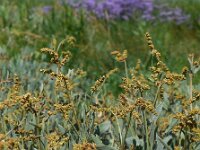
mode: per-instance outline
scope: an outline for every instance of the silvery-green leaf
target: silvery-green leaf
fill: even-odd
[[[177,120],[173,119],[172,119],[169,124],[169,126],[165,131],[165,133],[170,132],[174,126],[177,122]]]
[[[156,139],[156,134],[158,127],[157,128],[156,124],[152,123],[151,125],[151,129],[150,132],[151,130],[150,135],[150,143],[153,149],[153,145]]]
[[[129,148],[133,143],[134,138],[133,137],[130,137],[126,138],[126,143]]]
[[[169,96],[165,91],[163,95],[164,97],[163,108],[167,109],[169,106],[169,99],[168,101]]]
[[[43,82],[40,82],[40,88],[39,86],[40,92],[41,93],[42,93],[44,89],[44,85]]]
[[[173,137],[170,135],[166,137],[162,140],[166,143],[168,143]]]
[[[200,148],[200,144],[199,144],[194,148],[197,150],[199,150]]]
[[[65,133],[65,128],[58,123],[57,122],[57,126],[60,132],[63,134]]]
[[[115,148],[111,146],[104,145],[102,146],[97,146],[97,150],[120,150],[117,148]]]
[[[81,119],[85,120],[85,106],[86,108],[85,103],[79,103],[78,108],[78,109]]]
[[[134,140],[136,142],[136,146],[142,146],[143,147],[144,146],[144,142],[143,139],[139,139],[137,135],[136,134],[133,138],[133,142]]]
[[[157,141],[157,145],[156,150],[163,150],[164,148],[163,144],[159,141],[161,140],[155,140]]]
[[[157,135],[158,139],[163,145],[167,150],[172,150],[169,146],[164,140],[160,138],[158,134]]]
[[[91,137],[93,141],[94,141],[97,146],[104,146],[104,145],[101,140],[99,136],[95,135],[92,134]]]
[[[109,130],[111,126],[111,122],[108,120],[99,125],[100,132],[101,134],[104,133]]]
[[[198,66],[198,67],[193,69],[193,73],[195,74],[200,70],[200,66]]]

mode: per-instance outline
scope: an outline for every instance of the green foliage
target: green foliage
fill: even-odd
[[[60,40],[64,39],[66,35],[74,36],[77,40],[77,47],[73,49],[74,59],[79,58],[77,65],[83,64],[84,69],[93,72],[95,76],[99,75],[102,71],[104,73],[113,68],[114,64],[113,60],[109,59],[107,52],[118,49],[128,49],[130,54],[131,54],[129,58],[133,64],[136,63],[136,58],[141,58],[143,62],[146,60],[148,52],[146,47],[141,37],[148,31],[152,33],[156,44],[163,54],[170,68],[174,70],[180,69],[181,65],[186,65],[187,63],[186,59],[181,59],[180,55],[186,58],[188,53],[195,53],[196,56],[199,56],[198,50],[199,44],[199,38],[198,5],[198,1],[193,0],[192,4],[189,5],[188,2],[171,1],[170,4],[173,7],[179,6],[184,9],[187,13],[191,14],[193,22],[189,25],[185,24],[181,25],[176,25],[172,23],[146,22],[140,19],[136,20],[122,21],[124,20],[113,21],[109,21],[100,20],[91,15],[89,20],[84,11],[77,12],[66,5],[62,5],[57,1],[50,0],[48,1],[40,1],[36,0],[28,1],[22,1],[2,0],[0,8],[0,25],[1,29],[0,42],[1,47],[6,47],[6,52],[11,56],[18,54],[28,47],[32,51],[36,51],[47,45],[52,38],[56,37]],[[47,13],[42,12],[44,6],[52,6],[52,10]],[[176,66],[172,64],[181,64]],[[98,58],[101,54],[102,58]],[[165,0],[163,3],[167,3]]]

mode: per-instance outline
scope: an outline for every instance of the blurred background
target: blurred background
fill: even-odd
[[[149,51],[144,36],[145,32],[149,32],[153,38],[155,46],[162,54],[162,56],[168,66],[179,73],[184,65],[188,65],[187,56],[190,53],[194,53],[196,57],[200,56],[199,50],[200,48],[200,1],[198,0],[120,0],[31,0],[0,0],[0,47],[1,59],[5,59],[9,60],[15,58],[34,59],[40,62],[41,58],[39,50],[44,47],[52,47],[52,40],[56,38],[59,42],[67,36],[74,36],[76,39],[76,46],[71,51],[74,57],[68,67],[78,67],[82,68],[88,72],[88,78],[94,79],[98,76],[103,74],[114,68],[116,63],[109,53],[114,50],[128,50],[128,66],[136,63],[137,59],[141,59],[144,66],[148,65]],[[117,64],[119,66],[123,64]]]

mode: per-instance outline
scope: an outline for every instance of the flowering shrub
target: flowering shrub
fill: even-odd
[[[190,16],[186,14],[179,8],[171,8],[167,6],[163,5],[156,4],[153,0],[110,0],[100,1],[90,0],[86,0],[75,2],[71,0],[71,1],[67,2],[73,7],[79,9],[84,9],[94,14],[99,18],[103,18],[108,20],[111,19],[120,19],[127,20],[139,15],[142,19],[149,21],[155,20],[157,19],[161,21],[173,21],[178,24],[184,23],[184,22],[188,21],[189,17]]]
[[[86,72],[80,69],[66,69],[66,65],[70,60],[72,56],[70,51],[74,46],[75,39],[72,37],[68,37],[59,43],[54,39],[52,43],[52,48],[42,48],[41,52],[44,56],[48,55],[49,61],[39,72],[48,77],[43,80],[36,76],[37,86],[32,83],[29,78],[25,80],[15,74],[12,78],[8,76],[7,80],[0,82],[1,101],[0,102],[0,149],[52,149],[89,150],[104,149],[115,150],[120,149],[124,150],[143,149],[149,150],[172,149],[200,149],[200,123],[200,111],[199,107],[200,93],[199,89],[195,88],[193,84],[193,77],[197,74],[200,69],[200,59],[195,59],[193,54],[189,55],[189,67],[183,67],[182,72],[178,73],[172,72],[163,61],[160,51],[156,50],[150,35],[147,32],[145,36],[147,41],[151,56],[150,64],[148,73],[143,73],[142,68],[143,64],[139,59],[134,67],[128,67],[128,50],[121,51],[117,50],[111,53],[117,62],[124,64],[124,70],[114,69],[103,75],[92,84],[88,92],[85,88],[85,81]],[[121,82],[119,85],[122,90],[118,97],[114,97],[111,91],[107,91],[106,86],[113,75],[121,72]],[[28,75],[31,68],[28,67],[26,75]],[[67,44],[65,48],[62,45]]]

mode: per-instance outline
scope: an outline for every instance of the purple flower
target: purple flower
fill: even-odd
[[[43,13],[47,13],[46,14],[50,12],[53,8],[52,6],[46,6],[42,7],[42,9]]]
[[[88,11],[86,12],[91,12],[99,18],[108,19],[106,20],[114,19],[118,19],[127,20],[131,18],[138,17],[140,17],[145,20],[148,21],[156,20],[164,22],[165,21],[172,21],[178,24],[185,23],[188,19],[189,21],[190,16],[185,14],[180,8],[171,8],[166,5],[159,5],[154,3],[153,0],[81,0],[77,0],[75,3],[73,0],[69,0],[68,4],[74,8],[79,9],[84,9]]]
[[[185,14],[180,8],[173,8],[175,9],[169,8],[165,8],[164,10],[163,8],[161,12],[160,10],[160,13],[158,17],[162,22],[168,21],[172,21],[179,25],[180,24],[181,24],[187,21],[188,19],[189,21],[190,16]]]

